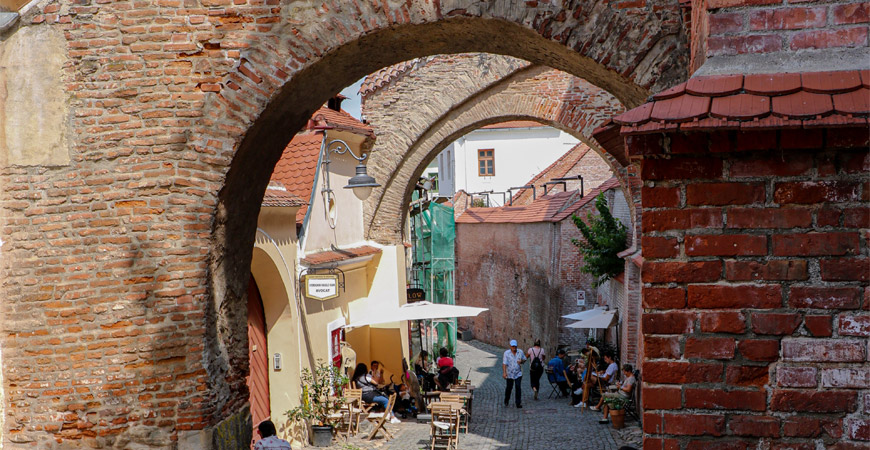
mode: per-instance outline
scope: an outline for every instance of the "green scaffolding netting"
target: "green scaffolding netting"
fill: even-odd
[[[413,255],[412,278],[417,285],[425,291],[427,300],[435,303],[454,304],[454,276],[455,258],[454,253],[455,225],[453,208],[432,202],[411,217],[412,225]],[[451,355],[455,354],[456,342],[456,319],[438,321],[433,324],[426,322],[421,330],[421,347],[429,350],[431,355],[436,355],[441,347],[447,348]]]

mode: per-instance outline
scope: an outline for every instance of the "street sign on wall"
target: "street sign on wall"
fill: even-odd
[[[304,288],[305,286],[305,294],[307,297],[317,299],[323,301],[338,297],[338,290],[339,284],[337,275],[305,275]]]

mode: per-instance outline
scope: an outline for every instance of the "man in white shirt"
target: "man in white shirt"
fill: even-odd
[[[615,378],[619,369],[613,358],[614,358],[612,353],[608,352],[604,354],[604,360],[608,365],[606,371],[593,373],[592,377],[598,377],[593,381],[600,383],[601,388],[605,388],[611,383],[616,381]],[[597,411],[602,407],[604,397],[604,395],[596,406],[590,407],[590,410]]]
[[[510,349],[504,352],[503,361],[503,377],[506,381],[504,404],[506,408],[508,406],[513,386],[516,386],[515,404],[517,408],[522,408],[521,395],[521,388],[522,370],[521,365],[527,359],[522,351],[517,351],[517,340],[510,340]]]

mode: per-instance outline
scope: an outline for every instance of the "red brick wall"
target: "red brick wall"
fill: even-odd
[[[645,148],[651,155],[642,160],[643,197],[643,357],[645,449],[697,449],[711,445],[742,449],[756,447],[760,438],[773,448],[858,448],[867,445],[870,407],[870,369],[867,362],[870,313],[868,240],[870,236],[870,199],[868,133],[866,129],[762,132],[754,134],[725,133],[699,136],[692,146],[670,147],[657,135],[633,140],[632,148]]]
[[[708,57],[724,55],[747,54],[857,47],[865,47],[868,42],[868,16],[870,12],[870,3],[859,1],[852,2],[790,1],[785,4],[777,0],[707,0],[706,5],[709,11],[708,22],[709,35],[706,42]]]

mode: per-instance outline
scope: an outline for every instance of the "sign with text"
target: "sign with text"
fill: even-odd
[[[407,288],[407,302],[411,303],[425,300],[425,290],[418,288]]]
[[[577,306],[585,306],[586,304],[586,295],[585,291],[581,290],[577,290],[576,292],[577,298],[576,297]]]
[[[305,294],[307,297],[317,299],[322,301],[338,297],[338,275],[306,275],[304,284],[305,288]]]

